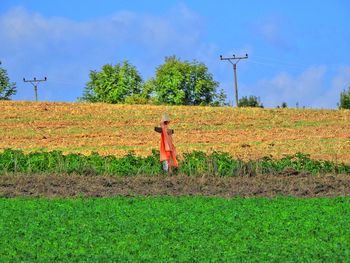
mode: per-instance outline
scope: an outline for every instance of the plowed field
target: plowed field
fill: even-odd
[[[205,196],[228,197],[271,197],[284,196],[307,197],[323,197],[350,196],[350,177],[347,175],[329,175],[317,176],[306,174],[299,174],[291,176],[283,175],[264,175],[252,177],[239,176],[235,177],[203,177],[173,176],[169,177],[163,176],[146,177],[138,176],[128,176],[124,177],[112,176],[101,176],[57,175],[53,174],[48,176],[38,175],[4,175],[0,176],[0,197],[48,197],[52,198],[83,197],[144,196]]]
[[[60,150],[66,153],[72,152],[86,154],[97,152],[103,155],[124,155],[130,151],[142,155],[149,155],[153,149],[158,149],[159,135],[152,129],[158,125],[162,112],[168,112],[172,119],[171,127],[175,130],[174,139],[179,155],[195,150],[208,151],[221,151],[228,152],[236,158],[247,159],[255,159],[265,156],[280,158],[285,155],[299,152],[310,154],[312,158],[339,161],[350,163],[350,110],[329,110],[234,108],[177,106],[125,105],[92,104],[82,103],[64,103],[0,101],[0,149],[9,148],[31,151],[44,150]]]

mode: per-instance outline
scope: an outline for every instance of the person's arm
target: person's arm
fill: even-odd
[[[154,130],[159,133],[163,132],[162,131],[162,128],[160,127],[154,127]],[[168,134],[174,134],[174,130],[172,129],[168,129]]]

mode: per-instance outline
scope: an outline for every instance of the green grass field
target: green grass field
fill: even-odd
[[[154,197],[124,198],[115,198],[87,199],[83,198],[73,199],[0,199],[0,257],[2,261],[47,262],[73,262],[82,261],[105,262],[194,262],[198,261],[225,262],[264,262],[268,261],[279,262],[347,262],[350,258],[350,198],[324,198],[300,199],[283,197],[271,199],[263,198],[244,199],[240,198],[227,199],[221,198],[195,197]]]

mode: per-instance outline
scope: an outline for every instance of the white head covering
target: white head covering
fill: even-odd
[[[166,122],[164,121],[170,122],[170,118],[168,114],[169,113],[163,113],[161,120],[162,123]]]

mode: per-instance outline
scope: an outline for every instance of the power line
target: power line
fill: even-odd
[[[254,57],[252,61],[250,58],[249,62],[251,63],[269,66],[276,66],[276,67],[280,66],[292,68],[308,68],[312,66],[315,66],[315,63],[299,63],[292,61],[278,59],[269,57],[254,55]],[[317,64],[319,65],[323,65],[327,64],[327,67],[336,67],[340,65],[338,64],[333,63],[328,63],[324,61]]]
[[[310,66],[311,65],[297,64],[287,63],[279,62],[271,60],[250,60],[249,62],[254,64],[258,64],[268,66],[276,67],[280,67],[297,68],[305,68]]]
[[[38,101],[37,91],[37,87],[40,82],[42,82],[47,81],[47,77],[46,77],[43,79],[36,79],[35,76],[33,80],[26,80],[24,77],[23,80],[24,82],[28,82],[32,84],[34,88],[35,96],[35,100]]]
[[[230,62],[233,66],[234,74],[234,81],[235,93],[236,103],[236,107],[238,107],[238,94],[237,79],[236,70],[236,66],[239,62],[242,59],[246,59],[248,58],[248,54],[247,54],[243,57],[237,57],[234,55],[231,57],[225,58],[220,55],[220,60],[226,60]],[[237,62],[232,62],[232,61],[236,61]]]
[[[308,64],[298,63],[293,62],[283,59],[279,59],[268,57],[256,55],[253,56],[259,60],[259,59],[263,59],[261,60],[272,63],[283,64],[283,65],[300,66],[308,66]]]

